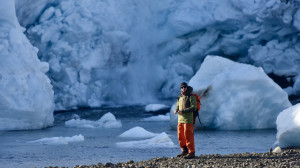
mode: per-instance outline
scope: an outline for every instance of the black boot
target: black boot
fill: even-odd
[[[195,157],[195,153],[189,153],[183,157],[185,158],[183,159],[194,159]]]
[[[177,155],[177,157],[183,157],[188,154],[188,150],[186,146],[184,146],[182,150],[182,153]]]

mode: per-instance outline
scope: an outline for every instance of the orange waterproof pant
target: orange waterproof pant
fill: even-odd
[[[188,152],[191,153],[195,153],[194,135],[194,131],[193,124],[183,123],[178,123],[178,136],[179,144],[181,148],[182,152],[185,146],[188,148]]]

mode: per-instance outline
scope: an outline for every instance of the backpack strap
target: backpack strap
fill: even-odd
[[[191,106],[191,102],[190,97],[191,99],[191,94],[188,94],[187,97],[188,102],[187,100],[188,104],[187,107],[190,107]]]

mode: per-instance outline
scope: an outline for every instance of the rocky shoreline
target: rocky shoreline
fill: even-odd
[[[300,149],[292,148],[294,149],[285,149],[278,153],[275,153],[271,151],[267,153],[245,153],[237,154],[221,155],[217,154],[211,155],[200,155],[193,159],[186,159],[174,157],[160,157],[151,159],[146,161],[142,161],[138,162],[130,161],[122,163],[115,163],[117,164],[107,163],[105,164],[99,163],[96,165],[78,165],[73,168],[104,168],[108,167],[115,168],[152,168],[173,167],[196,168],[230,167],[257,167],[280,168],[300,168]],[[56,167],[47,167],[50,168],[58,168]]]

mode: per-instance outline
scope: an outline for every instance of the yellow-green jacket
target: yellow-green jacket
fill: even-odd
[[[193,111],[197,111],[197,102],[196,97],[188,92],[186,95],[182,94],[179,97],[177,102],[176,111],[180,111],[183,113],[181,114],[178,113],[178,123],[189,123],[193,124]]]

